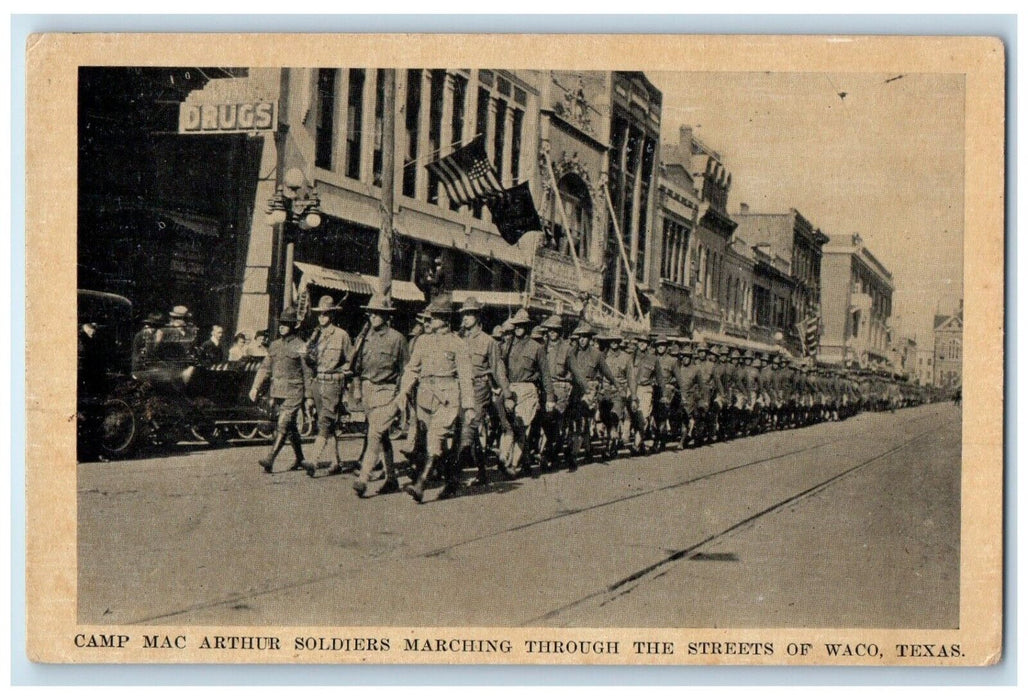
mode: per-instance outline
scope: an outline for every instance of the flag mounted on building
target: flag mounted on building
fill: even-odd
[[[542,223],[532,197],[528,182],[524,182],[504,191],[501,196],[491,198],[486,201],[494,223],[505,241],[514,246],[525,232],[542,230]]]
[[[816,356],[819,349],[821,317],[819,313],[812,313],[800,321],[796,324],[803,356],[808,357]]]
[[[440,179],[444,186],[450,201],[459,205],[469,205],[483,199],[501,195],[503,190],[496,173],[489,161],[485,148],[484,136],[480,135],[469,143],[445,157],[427,164],[426,167]]]

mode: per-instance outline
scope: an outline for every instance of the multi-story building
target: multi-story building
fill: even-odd
[[[659,283],[651,277],[650,252],[658,243],[654,241],[662,232],[653,225],[655,203],[657,199],[656,179],[660,152],[660,137],[662,94],[641,72],[620,71],[609,74],[610,87],[604,102],[609,106],[608,190],[614,215],[607,232],[606,257],[608,261],[621,257],[616,234],[620,231],[621,243],[635,276],[631,281],[625,265],[607,263],[604,273],[602,298],[605,303],[622,312],[629,312],[633,293],[628,284],[635,284],[652,293]]]
[[[783,260],[792,286],[783,309],[774,297],[779,291],[785,292],[781,284],[771,291],[769,320],[783,334],[782,343],[795,353],[800,347],[796,325],[798,321],[818,313],[821,307],[822,248],[829,238],[794,208],[785,213],[763,213],[751,212],[747,204],[742,203],[737,216],[740,235],[757,247],[766,247],[766,253],[771,262],[764,269],[771,279],[777,275],[772,269],[778,270]],[[755,317],[757,312],[758,303],[755,295],[754,301]]]
[[[720,303],[722,318],[722,331],[725,335],[741,338],[759,340],[766,343],[773,339],[752,338],[754,282],[757,251],[736,233],[729,241],[725,249],[724,266]]]
[[[952,314],[936,314],[934,318],[933,336],[934,346],[934,382],[936,386],[949,389],[958,387],[962,385],[962,342],[963,320],[963,300],[961,300],[958,309]]]
[[[698,220],[707,207],[700,200],[688,168],[681,163],[664,161],[659,170],[655,233],[651,242],[654,251],[650,256],[650,277],[656,290],[654,307],[651,313],[651,327],[674,335],[690,333],[692,310],[691,300],[693,267],[691,263],[691,252]]]
[[[789,261],[776,251],[770,243],[763,242],[752,247],[755,254],[753,275],[751,339],[764,343],[781,345],[794,354],[800,354],[792,304],[796,289],[796,280],[791,276]]]
[[[822,284],[822,334],[819,357],[824,361],[862,366],[888,366],[890,358],[890,320],[892,309],[893,280],[890,272],[864,245],[858,233],[825,246],[821,268]]]
[[[670,172],[684,172],[690,180],[699,204],[689,246],[688,262],[691,269],[685,282],[689,288],[691,312],[688,327],[694,332],[722,333],[725,326],[725,317],[722,313],[722,301],[728,294],[726,282],[726,259],[730,254],[738,263],[738,254],[729,252],[729,245],[737,224],[728,214],[727,205],[732,179],[719,153],[710,148],[694,135],[692,127],[681,126],[678,143],[666,145],[662,152],[662,160]]]
[[[891,337],[889,357],[889,362],[894,371],[902,373],[912,380],[916,378],[917,374],[918,346],[915,338],[899,333],[894,333]]]

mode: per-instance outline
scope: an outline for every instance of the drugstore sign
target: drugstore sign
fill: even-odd
[[[277,102],[272,101],[215,104],[205,103],[184,103],[180,105],[178,130],[179,134],[224,133],[248,133],[274,130],[277,120]]]

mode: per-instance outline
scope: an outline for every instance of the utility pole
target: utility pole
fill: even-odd
[[[381,225],[378,241],[378,292],[387,298],[391,298],[392,274],[392,241],[393,229],[395,141],[396,120],[395,115],[395,69],[383,69],[383,79],[382,174]]]

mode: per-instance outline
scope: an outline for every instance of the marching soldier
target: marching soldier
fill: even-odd
[[[500,463],[509,476],[531,473],[526,458],[530,452],[529,435],[539,412],[541,386],[546,413],[552,412],[555,407],[555,399],[544,346],[527,336],[531,320],[526,309],[519,309],[511,320],[514,329],[511,343],[506,356],[507,361],[510,396],[506,402],[512,431],[503,435],[500,442]]]
[[[636,338],[637,352],[633,368],[636,391],[632,402],[636,425],[633,447],[636,453],[643,453],[646,433],[653,428],[653,419],[654,405],[659,399],[663,390],[663,376],[655,354],[649,351],[650,339],[645,335],[641,335]],[[655,435],[655,447],[658,442]]]
[[[623,445],[630,439],[631,425],[631,399],[636,395],[632,356],[622,348],[622,338],[614,332],[611,339],[609,349],[605,359],[607,365],[614,377],[614,382],[610,387],[608,393],[609,406],[606,413],[608,444],[608,456],[616,456]]]
[[[574,455],[570,451],[567,441],[571,433],[571,424],[573,417],[572,407],[574,398],[584,393],[584,384],[572,365],[570,344],[562,338],[562,321],[559,315],[551,315],[542,325],[546,330],[548,338],[546,347],[547,363],[553,385],[554,399],[554,409],[547,413],[544,425],[546,444],[541,460],[550,469],[558,464],[558,455],[562,454],[564,462],[571,471],[575,468]]]
[[[407,459],[411,466],[420,463],[418,451],[419,444],[423,443],[424,437],[423,433],[419,433],[419,425],[416,414],[416,408],[413,398],[409,398],[401,408],[401,418],[406,427],[406,436],[399,450]],[[428,330],[430,318],[422,312],[417,315],[407,335],[408,358],[413,351],[418,341]]]
[[[279,320],[279,338],[271,343],[267,355],[260,366],[249,394],[250,400],[255,402],[266,381],[270,378],[271,382],[270,396],[277,412],[275,437],[270,452],[259,463],[266,473],[271,473],[275,459],[288,439],[294,452],[294,462],[290,470],[298,470],[303,468],[304,459],[299,432],[296,423],[297,414],[302,408],[305,397],[311,396],[311,372],[305,361],[307,347],[295,334],[297,318],[295,309],[289,308],[282,313]]]
[[[571,410],[574,412],[570,452],[576,457],[584,447],[584,458],[587,463],[592,460],[591,431],[592,423],[598,417],[599,405],[603,378],[611,384],[616,384],[616,380],[599,349],[592,343],[595,332],[589,324],[583,321],[573,330],[572,337],[575,344],[571,356],[571,361],[576,374],[580,376],[585,389],[578,394]],[[574,457],[568,469],[574,471]]]
[[[680,419],[680,397],[677,379],[679,363],[677,350],[673,353],[669,352],[671,344],[666,335],[659,335],[654,344],[656,357],[664,383],[659,404],[655,409],[657,430],[655,436],[655,451],[662,451],[668,442],[680,441],[681,428]]]
[[[398,407],[417,385],[416,413],[426,435],[427,459],[414,484],[404,488],[418,503],[422,502],[426,483],[433,469],[442,458],[446,442],[452,437],[461,412],[466,423],[475,419],[475,399],[470,358],[467,344],[449,329],[449,318],[452,313],[452,305],[447,295],[437,295],[426,311],[431,315],[431,332],[422,336],[415,346],[406,369],[395,401]],[[438,498],[443,499],[455,497],[461,486],[457,470],[452,466],[444,471],[445,486]]]
[[[458,461],[459,469],[470,463],[477,465],[478,473],[475,483],[481,486],[489,482],[485,456],[482,452],[479,432],[493,402],[494,390],[500,393],[504,400],[508,398],[509,390],[506,370],[501,357],[499,344],[482,330],[480,322],[482,307],[475,297],[468,297],[460,309],[462,328],[465,334],[464,340],[470,357],[474,395],[474,417],[462,423]]]
[[[692,346],[684,339],[676,343],[678,362],[674,378],[677,383],[681,410],[681,427],[679,437],[679,445],[683,450],[692,438],[695,445],[700,445],[703,415],[709,405],[709,390],[698,367],[693,361],[695,352]]]
[[[353,374],[357,378],[360,395],[367,421],[366,441],[359,475],[353,487],[359,497],[364,497],[371,472],[381,459],[385,480],[377,495],[399,492],[399,486],[394,467],[393,452],[389,432],[400,410],[396,400],[399,382],[408,359],[407,340],[398,332],[389,326],[388,321],[394,309],[389,299],[375,294],[364,308],[368,316],[369,329],[353,362]]]
[[[350,336],[346,331],[335,324],[334,314],[340,311],[331,296],[325,294],[312,310],[318,314],[318,325],[307,344],[307,360],[314,373],[313,395],[307,399],[307,408],[315,407],[317,415],[317,433],[313,448],[313,460],[305,466],[308,476],[313,477],[317,468],[326,469],[331,467],[330,474],[339,474],[342,470],[339,441],[336,432],[344,396],[344,387],[353,349]],[[320,459],[330,439],[333,443],[335,460],[334,464]]]

